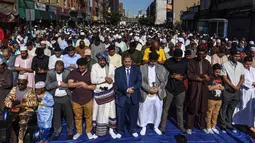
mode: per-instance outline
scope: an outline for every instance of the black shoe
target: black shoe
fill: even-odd
[[[180,130],[183,134],[187,134],[187,132],[185,128],[180,128]]]
[[[223,133],[227,133],[226,128],[220,127],[220,129]]]
[[[73,140],[73,135],[68,135],[68,140]]]
[[[232,130],[236,130],[235,129],[232,125],[228,125],[227,128],[228,129],[232,131]]]
[[[160,131],[163,133],[161,134],[165,134],[165,128],[160,128]]]
[[[57,141],[59,137],[60,136],[53,136],[52,141]]]

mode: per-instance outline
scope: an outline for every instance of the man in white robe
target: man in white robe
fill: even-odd
[[[241,96],[239,105],[236,107],[234,113],[233,118],[233,122],[236,124],[245,125],[249,126],[251,131],[254,132],[255,132],[254,124],[255,118],[255,75],[255,68],[253,67],[252,66],[253,58],[248,56],[244,58],[244,64],[243,64],[245,69],[244,72],[244,81],[243,86],[241,89]]]
[[[117,137],[112,128],[116,128],[116,112],[115,101],[114,90],[113,86],[114,80],[115,67],[111,64],[108,63],[108,56],[105,52],[101,52],[96,55],[98,59],[98,63],[97,63],[92,66],[91,73],[91,83],[96,85],[96,89],[94,90],[93,113],[93,127],[95,128],[97,137],[98,136],[105,136],[109,126],[109,133],[114,140]]]
[[[163,106],[163,100],[166,95],[165,87],[167,83],[168,71],[161,65],[156,63],[159,57],[159,55],[155,52],[151,52],[149,55],[149,63],[141,67],[142,77],[142,82],[141,95],[143,100],[140,103],[138,117],[138,125],[143,128],[142,129],[140,133],[141,135],[145,135],[146,131],[146,128],[147,124],[154,124],[154,131],[159,135],[163,134],[162,133],[158,128],[161,121],[161,118]]]

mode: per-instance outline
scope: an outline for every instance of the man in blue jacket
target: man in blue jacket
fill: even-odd
[[[121,135],[124,131],[124,126],[126,113],[130,122],[130,126],[129,128],[131,133],[134,137],[138,137],[137,130],[137,122],[139,106],[139,102],[141,98],[140,92],[140,88],[142,83],[142,77],[141,73],[140,68],[136,66],[132,66],[132,60],[131,55],[127,54],[128,55],[123,55],[123,66],[115,70],[115,76],[116,94],[117,114],[117,127],[118,131],[117,138],[121,138]]]

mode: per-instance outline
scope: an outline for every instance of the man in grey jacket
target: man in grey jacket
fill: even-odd
[[[72,107],[71,102],[71,92],[68,87],[68,77],[70,73],[70,71],[66,69],[64,69],[64,65],[63,61],[58,60],[55,65],[55,69],[53,69],[47,72],[46,84],[46,88],[54,97],[54,103],[55,101],[54,110],[54,136],[52,140],[55,141],[57,140],[60,134],[62,129],[61,121],[61,112],[63,113],[67,123],[68,139],[68,140],[72,140],[73,138],[73,132],[74,124]]]
[[[159,56],[156,52],[151,52],[149,55],[149,60],[148,64],[141,66],[142,78],[142,85],[141,92],[142,100],[139,107],[138,121],[138,125],[143,128],[142,129],[140,133],[143,136],[146,132],[146,128],[147,124],[154,124],[154,130],[158,135],[162,134],[158,127],[160,123],[161,119],[163,104],[163,100],[166,96],[166,94],[165,87],[167,83],[168,71],[161,65],[157,63]]]

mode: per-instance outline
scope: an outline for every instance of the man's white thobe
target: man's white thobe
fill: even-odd
[[[238,106],[236,108],[234,112],[233,118],[233,122],[236,124],[246,125],[250,127],[254,127],[255,115],[255,87],[252,85],[255,81],[255,68],[251,67],[250,68],[249,70],[247,69],[244,70],[244,83],[242,88],[241,89],[241,93],[240,102]]]

